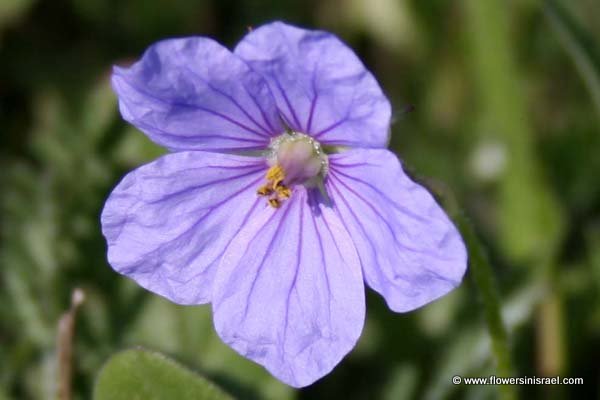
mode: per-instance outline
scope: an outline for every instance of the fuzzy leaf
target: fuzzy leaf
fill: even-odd
[[[145,350],[138,349],[124,351],[115,355],[105,364],[98,377],[94,390],[94,400],[167,400],[171,399],[188,400],[231,400],[232,398],[206,379],[190,371],[162,354]]]

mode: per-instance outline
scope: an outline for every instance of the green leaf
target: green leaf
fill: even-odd
[[[161,354],[141,349],[127,350],[115,355],[105,364],[98,377],[94,390],[94,400],[168,400],[173,399],[184,400],[188,399],[201,400],[228,400],[232,398],[206,379],[194,373]]]

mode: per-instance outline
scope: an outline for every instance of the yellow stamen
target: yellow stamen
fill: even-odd
[[[278,197],[286,199],[290,198],[292,193],[290,188],[287,187],[283,185],[279,185],[275,188],[276,194],[277,192]]]
[[[257,194],[260,196],[267,196],[273,193],[273,190],[271,186],[267,184],[262,186],[257,190]]]
[[[279,199],[277,198],[272,198],[268,200],[268,203],[274,208],[279,208],[281,205],[281,203]]]
[[[266,178],[268,182],[269,181],[273,183],[273,187],[277,186],[280,183],[285,179],[285,173],[283,169],[279,165],[275,165],[271,167],[270,167],[266,174]]]
[[[278,208],[282,205],[282,200],[289,199],[292,194],[292,190],[282,183],[285,178],[285,172],[282,167],[278,165],[274,165],[268,169],[265,177],[267,181],[267,183],[257,189],[257,196],[271,196],[268,200],[269,205],[274,208]]]

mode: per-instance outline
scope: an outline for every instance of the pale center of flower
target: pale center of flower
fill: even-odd
[[[268,197],[269,204],[274,208],[278,208],[283,200],[290,198],[296,185],[303,185],[310,188],[320,186],[328,172],[328,158],[317,141],[305,134],[292,131],[288,131],[274,139],[270,144],[267,156],[267,161],[270,167],[265,176],[267,183],[259,188],[257,192],[258,195]]]

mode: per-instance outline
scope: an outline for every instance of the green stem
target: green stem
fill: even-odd
[[[480,240],[469,220],[462,211],[453,195],[449,189],[437,186],[435,192],[443,192],[441,196],[446,209],[456,224],[466,245],[469,257],[469,269],[482,300],[487,328],[491,338],[492,352],[496,362],[497,376],[509,377],[514,375],[509,344],[509,336],[503,320],[501,309],[501,302],[493,269],[484,246]],[[505,400],[512,400],[517,399],[517,393],[514,386],[500,385],[501,398]]]
[[[502,318],[501,310],[500,297],[496,285],[494,273],[485,250],[477,236],[471,224],[464,215],[459,214],[454,218],[468,248],[470,270],[483,302],[485,317],[492,341],[492,347],[497,363],[498,374],[502,376],[511,376],[513,372],[508,341],[508,334]]]
[[[543,11],[552,29],[567,53],[571,58],[577,70],[589,92],[597,113],[600,118],[600,72],[594,64],[594,61],[590,54],[584,47],[576,35],[576,31],[573,27],[574,23],[568,13],[564,10],[554,1],[545,1],[543,4]]]

